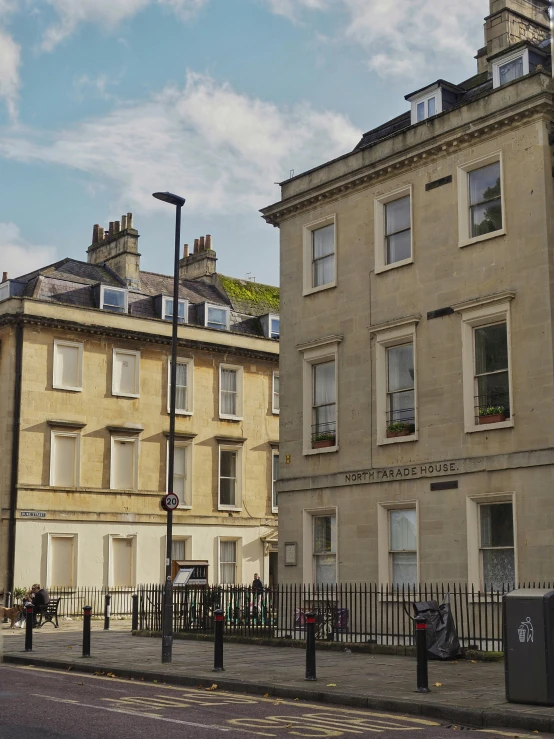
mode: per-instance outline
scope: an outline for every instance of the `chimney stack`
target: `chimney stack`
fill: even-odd
[[[212,239],[211,234],[194,239],[193,253],[189,254],[188,244],[185,244],[183,257],[179,263],[179,279],[196,280],[200,280],[209,284],[214,284],[216,279],[216,267],[217,257],[215,252],[212,248]]]
[[[109,223],[109,229],[105,232],[104,228],[95,223],[93,230],[93,240],[87,251],[88,262],[92,264],[105,264],[123,279],[132,287],[140,287],[140,255],[138,251],[138,244],[139,234],[133,227],[132,213],[121,216],[121,221],[113,221]]]
[[[8,281],[8,272],[3,272],[2,280],[2,284],[3,283]]]

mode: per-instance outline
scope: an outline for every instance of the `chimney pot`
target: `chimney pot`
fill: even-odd
[[[115,221],[114,224],[114,232],[115,234],[119,234],[121,230],[120,223],[120,221]]]
[[[8,272],[3,272],[2,281],[3,283],[8,281]]]
[[[188,244],[184,244],[184,252],[183,254],[184,258],[185,258],[189,256],[189,246]]]
[[[92,245],[93,244],[97,244],[99,240],[99,226],[100,225],[96,224],[93,227]]]
[[[195,239],[194,241],[194,245],[193,252],[194,254],[198,253],[199,249],[199,239]]]
[[[129,212],[127,214],[127,228],[129,229],[133,228],[133,214]]]
[[[127,217],[126,215],[122,215],[121,220],[121,230],[126,230],[127,226]]]
[[[114,233],[114,222],[109,222],[109,227],[107,236],[112,236]]]
[[[211,250],[212,248],[212,239],[211,235],[207,234],[205,238],[205,249],[207,250]]]
[[[199,251],[201,252],[205,250],[205,237],[203,236],[201,236],[199,240]]]

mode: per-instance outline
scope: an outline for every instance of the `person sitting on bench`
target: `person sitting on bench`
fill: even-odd
[[[34,606],[34,625],[36,625],[38,616],[42,614],[46,609],[46,607],[50,600],[47,590],[41,587],[39,583],[33,585],[31,589],[33,606]]]

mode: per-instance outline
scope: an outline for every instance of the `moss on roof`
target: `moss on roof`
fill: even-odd
[[[218,275],[220,282],[235,310],[241,313],[258,316],[268,313],[279,313],[280,300],[279,295],[279,288],[255,282],[229,277],[222,275]]]

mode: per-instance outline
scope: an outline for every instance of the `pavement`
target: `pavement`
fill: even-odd
[[[346,649],[339,651],[317,650],[317,682],[305,682],[305,654],[302,649],[229,643],[224,644],[224,673],[213,673],[213,643],[175,639],[172,664],[161,665],[161,639],[131,636],[129,622],[112,622],[111,631],[102,631],[102,622],[93,622],[90,658],[82,658],[81,623],[61,623],[59,631],[49,625],[33,633],[33,652],[24,652],[24,631],[3,627],[4,662],[9,663],[92,673],[173,685],[205,688],[215,684],[221,690],[339,705],[420,716],[475,728],[498,727],[529,731],[554,732],[554,707],[534,706],[509,703],[505,700],[503,663],[462,660],[451,662],[429,662],[429,694],[416,694],[416,663],[414,657],[356,654]]]

